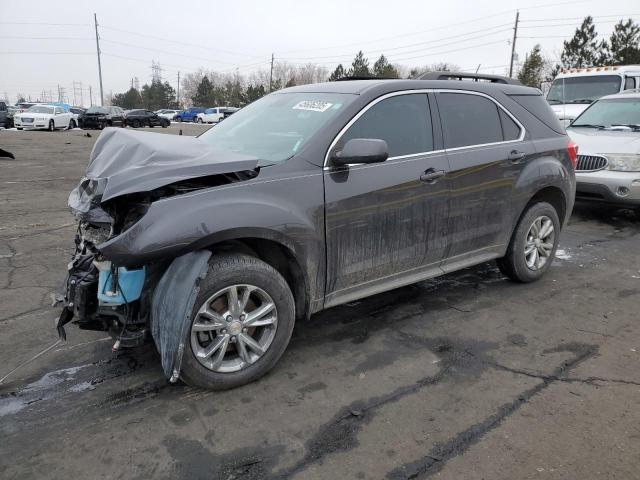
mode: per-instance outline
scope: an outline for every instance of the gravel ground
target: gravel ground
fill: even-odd
[[[446,479],[543,479],[640,478],[640,326],[638,319],[640,292],[640,222],[632,212],[578,205],[561,239],[561,249],[548,275],[537,284],[519,285],[506,280],[491,263],[334,308],[297,325],[288,351],[271,374],[256,383],[227,392],[211,392],[165,383],[154,345],[113,354],[106,334],[67,328],[69,340],[18,372],[0,387],[0,478],[129,478],[250,479],[277,478],[316,479],[400,479],[436,477]],[[0,147],[16,154],[16,160],[0,160],[0,376],[56,339],[49,296],[62,281],[75,225],[66,207],[67,196],[83,172],[91,148],[100,132],[63,131],[59,133],[0,131]],[[196,134],[209,127],[174,125],[158,133]]]

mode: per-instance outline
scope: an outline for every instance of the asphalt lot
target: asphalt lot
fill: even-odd
[[[166,384],[154,345],[113,354],[106,334],[67,328],[69,341],[20,371],[0,388],[0,478],[47,478],[330,479],[400,479],[436,477],[446,479],[640,479],[640,324],[638,320],[640,293],[640,220],[631,212],[579,205],[562,236],[559,254],[546,278],[533,285],[517,285],[503,278],[491,263],[328,310],[297,326],[288,351],[270,375],[248,386],[220,393]],[[0,131],[0,147],[16,154],[16,160],[0,160],[0,376],[56,340],[50,297],[63,278],[75,225],[66,207],[67,196],[83,172],[91,148],[100,132],[63,131],[59,133]],[[156,132],[194,134],[208,127],[174,125]]]

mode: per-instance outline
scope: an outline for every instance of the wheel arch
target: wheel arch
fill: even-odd
[[[520,218],[524,214],[531,205],[542,201],[551,204],[555,209],[561,222],[561,225],[565,223],[567,212],[567,205],[568,203],[565,195],[562,189],[556,186],[547,186],[537,191],[530,199],[521,213]]]
[[[256,257],[268,264],[279,272],[287,283],[293,295],[295,303],[296,319],[308,318],[310,311],[310,296],[309,279],[292,249],[283,243],[274,239],[256,236],[241,236],[241,237],[219,241],[207,247],[215,254],[221,252],[230,252],[245,253]]]

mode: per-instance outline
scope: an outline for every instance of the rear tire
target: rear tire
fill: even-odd
[[[553,206],[546,202],[540,202],[529,205],[521,217],[513,233],[505,256],[497,260],[497,264],[501,272],[512,280],[523,283],[533,282],[541,278],[549,268],[555,255],[558,243],[561,226],[557,212]]]
[[[186,384],[216,390],[224,390],[244,385],[261,377],[273,368],[285,350],[289,342],[295,321],[295,307],[293,296],[284,278],[271,266],[255,257],[244,254],[223,254],[210,258],[207,276],[202,280],[192,315],[188,342],[185,349],[180,377]],[[254,288],[244,307],[239,307],[237,314],[230,315],[230,302],[227,289],[235,289],[240,305],[248,286]],[[209,325],[215,320],[199,314],[205,307],[220,314],[221,326],[202,332],[202,324]],[[261,320],[261,325],[252,327],[249,318],[264,305],[273,305],[272,309],[256,317]],[[210,353],[208,357],[203,357],[203,353],[215,343],[227,337],[232,338],[228,343]],[[240,340],[246,337],[264,347],[264,353],[258,354],[248,343]],[[206,362],[215,362],[219,352],[223,353],[218,364],[212,363],[206,366]],[[195,332],[192,327],[196,322],[199,328]],[[249,363],[243,360],[246,356],[252,359]],[[197,357],[194,348],[199,352]]]

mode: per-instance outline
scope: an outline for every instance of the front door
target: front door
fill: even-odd
[[[383,99],[363,110],[337,143],[333,150],[340,150],[346,141],[355,138],[373,138],[386,140],[390,157],[384,162],[373,164],[358,164],[341,167],[328,167],[324,172],[326,216],[327,280],[325,306],[329,306],[412,282],[440,271],[438,267],[445,250],[449,195],[445,176],[449,170],[447,158],[440,148],[439,134],[435,137],[427,93],[393,95]]]

